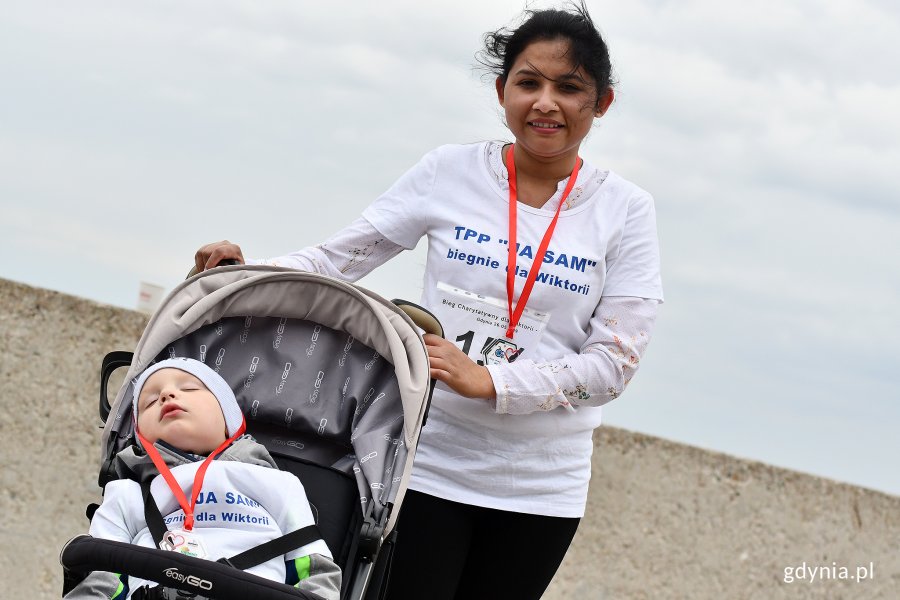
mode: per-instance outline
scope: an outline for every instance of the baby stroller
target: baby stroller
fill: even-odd
[[[304,485],[321,534],[343,572],[342,599],[373,600],[382,597],[397,533],[393,527],[405,493],[420,432],[426,417],[433,384],[419,327],[441,335],[440,325],[428,312],[407,302],[391,303],[359,287],[316,274],[268,266],[228,266],[206,271],[185,281],[168,296],[150,320],[134,352],[113,352],[102,364],[100,411],[105,423],[102,439],[100,486],[116,478],[114,456],[134,442],[131,398],[135,378],[151,363],[175,356],[195,358],[213,368],[230,384],[247,419],[247,431],[268,449],[282,470],[295,474]],[[232,565],[83,535],[72,539],[60,552],[67,589],[92,570],[124,573],[159,583],[182,595],[239,600],[311,597],[292,587],[243,572]],[[111,404],[105,391],[112,371],[129,366],[125,381]]]

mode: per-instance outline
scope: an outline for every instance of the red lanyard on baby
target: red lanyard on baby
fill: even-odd
[[[235,440],[244,433],[246,426],[245,420],[235,434],[224,442],[205,459],[195,474],[190,502],[189,502],[177,481],[155,447],[151,444],[137,431],[137,435],[142,445],[156,467],[167,483],[173,494],[184,512],[185,518],[184,527],[185,531],[191,531],[194,523],[194,508],[201,490],[206,471],[213,460]]]
[[[507,166],[509,177],[509,247],[507,274],[507,292],[509,323],[505,336],[512,341],[514,331],[525,308],[559,217],[560,210],[574,186],[580,167],[581,160],[577,156],[575,165],[564,190],[552,221],[542,239],[518,301],[514,308],[513,303],[514,283],[517,269],[516,258],[518,254],[516,243],[517,217],[517,197],[516,174],[514,160],[514,145],[510,145],[507,154]]]

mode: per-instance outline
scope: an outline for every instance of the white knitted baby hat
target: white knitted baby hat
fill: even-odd
[[[218,374],[202,362],[189,358],[172,358],[154,364],[147,368],[137,379],[134,386],[132,413],[136,429],[138,412],[138,400],[142,389],[147,380],[153,373],[165,368],[175,368],[191,374],[198,378],[214,395],[219,401],[224,417],[229,438],[234,436],[243,423],[244,416],[228,383]]]

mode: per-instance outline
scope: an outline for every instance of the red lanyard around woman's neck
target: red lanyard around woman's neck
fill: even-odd
[[[198,469],[194,478],[190,502],[189,503],[181,487],[159,453],[151,443],[138,432],[136,432],[139,439],[146,452],[166,482],[184,512],[185,517],[184,526],[185,531],[191,531],[194,524],[194,511],[206,472],[211,462],[235,440],[243,434],[246,428],[245,420],[234,435],[226,440],[207,457]]]
[[[511,143],[507,152],[507,168],[509,175],[509,249],[507,272],[507,294],[509,323],[505,336],[512,340],[517,325],[526,305],[559,217],[560,210],[574,186],[580,167],[581,159],[576,156],[575,165],[562,195],[554,216],[543,237],[517,303],[513,305],[514,284],[517,268],[516,259],[518,252],[516,240],[517,220],[517,195],[516,174],[514,160],[514,145]]]

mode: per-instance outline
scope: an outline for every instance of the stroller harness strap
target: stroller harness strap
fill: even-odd
[[[160,511],[151,492],[150,480],[141,483],[144,505],[145,520],[152,537],[157,548],[159,548],[164,536],[168,529],[164,521]]]
[[[286,534],[245,551],[230,558],[222,558],[216,561],[242,570],[244,570],[265,562],[273,558],[284,555],[293,550],[299,548],[322,538],[321,534],[317,525],[309,525]]]

